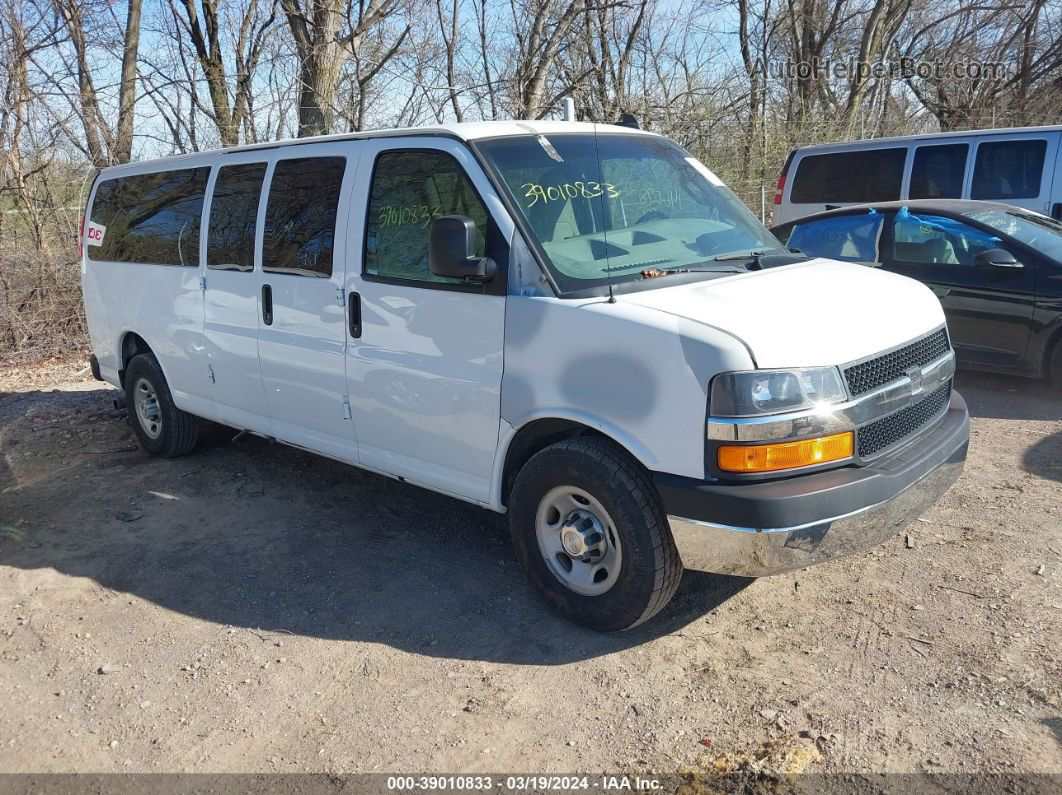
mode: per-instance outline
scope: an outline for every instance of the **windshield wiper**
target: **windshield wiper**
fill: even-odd
[[[657,278],[665,276],[692,273],[742,273],[748,270],[746,267],[720,266],[718,267],[680,267],[668,269],[650,268],[644,269],[641,273],[643,279]]]
[[[785,251],[759,250],[758,251],[726,254],[717,256],[711,261],[720,262],[748,262],[744,269],[751,270],[758,270],[768,267],[807,261],[809,259],[806,255]]]

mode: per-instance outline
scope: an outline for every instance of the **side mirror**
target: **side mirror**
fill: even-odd
[[[1000,248],[992,248],[981,252],[976,255],[974,261],[975,266],[981,268],[999,267],[1002,268],[1023,268],[1022,263],[1018,262],[1010,252]]]
[[[430,226],[429,247],[429,268],[434,275],[462,279],[467,281],[483,283],[491,281],[496,276],[496,265],[491,259],[476,256],[476,250],[479,234],[474,221],[467,216],[452,215],[435,218]]]

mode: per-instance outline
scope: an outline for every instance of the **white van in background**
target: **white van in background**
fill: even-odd
[[[955,359],[940,302],[915,280],[865,267],[790,254],[707,168],[664,137],[620,127],[560,122],[492,122],[354,134],[248,146],[107,168],[90,192],[83,245],[83,291],[96,377],[123,390],[133,428],[146,450],[164,458],[192,452],[202,417],[509,514],[515,551],[534,585],[557,612],[597,630],[623,630],[649,618],[668,603],[685,567],[751,577],[790,570],[861,550],[883,541],[932,504],[960,474],[966,455],[970,425],[965,403],[952,386]],[[430,554],[408,527],[410,554]]]
[[[775,193],[774,226],[843,205],[911,199],[947,198],[991,200],[1019,206],[1062,220],[1062,125],[971,131],[877,139],[801,147],[791,152],[779,177]]]

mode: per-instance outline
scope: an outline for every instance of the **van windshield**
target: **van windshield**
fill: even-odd
[[[755,252],[783,252],[776,240],[734,194],[676,144],[656,136],[582,133],[500,138],[478,142],[477,148],[495,171],[541,247],[559,287],[565,292],[603,286],[610,275],[614,284],[641,279],[644,271],[681,269],[734,270],[740,255]],[[718,257],[738,257],[737,262],[715,262]]]

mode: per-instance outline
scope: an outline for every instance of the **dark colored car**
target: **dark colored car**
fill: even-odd
[[[842,207],[772,227],[772,232],[785,245],[810,255],[866,264],[919,280],[929,286],[941,300],[958,360],[963,365],[982,370],[1041,378],[1050,377],[1062,385],[1062,222],[1025,209],[999,203],[957,200],[913,200]]]

